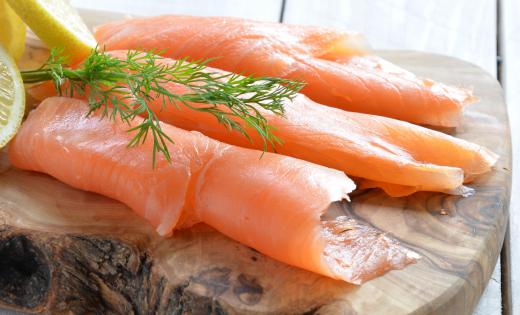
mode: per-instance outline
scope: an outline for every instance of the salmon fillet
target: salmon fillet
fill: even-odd
[[[260,159],[261,152],[225,144],[211,139],[197,132],[190,132],[165,124],[161,125],[164,132],[176,142],[169,147],[173,161],[170,165],[162,156],[157,159],[156,168],[152,169],[152,139],[140,146],[131,148],[127,146],[132,136],[127,130],[136,124],[114,123],[106,119],[100,119],[100,112],[87,117],[88,107],[85,101],[54,97],[45,100],[36,110],[32,111],[9,147],[9,159],[15,167],[46,173],[76,188],[99,193],[123,202],[153,225],[159,234],[166,235],[176,228],[187,227],[198,222],[204,222],[226,235],[265,254],[282,262],[327,276],[358,284],[392,269],[401,268],[417,259],[417,255],[375,229],[343,216],[322,221],[321,217],[332,202],[346,198],[356,186],[342,172],[293,158],[266,152]]]
[[[419,191],[434,191],[462,195],[469,195],[472,190],[463,186],[463,182],[469,182],[477,176],[489,171],[499,156],[482,146],[413,124],[385,117],[345,111],[317,104],[303,95],[298,95],[295,99],[284,104],[285,110],[284,118],[257,107],[275,129],[274,134],[284,142],[276,147],[276,152],[340,170],[351,176],[369,180],[360,182],[362,188],[380,188],[392,196],[404,196]],[[157,98],[149,104],[160,120],[187,130],[197,130],[212,138],[234,145],[261,150],[265,144],[253,128],[244,128],[251,137],[250,141],[238,132],[230,130],[211,115],[171,104],[165,107],[161,98]],[[54,94],[55,90],[50,83],[30,89],[30,94],[38,100]],[[170,82],[162,86],[174,94],[184,94],[190,91],[183,85]],[[111,51],[114,57],[125,58],[127,51]],[[176,61],[163,57],[156,62],[167,65]],[[188,103],[194,107],[207,106],[203,104]],[[210,68],[208,71],[223,73],[222,71]]]
[[[474,101],[471,91],[466,89],[450,86],[427,79],[419,78],[413,74],[377,56],[372,55],[360,34],[327,28],[252,21],[238,18],[220,17],[202,17],[169,15],[110,22],[97,28],[95,34],[100,46],[108,50],[125,49],[161,50],[164,56],[177,59],[186,57],[193,60],[213,59],[208,65],[224,70],[249,75],[282,77],[306,82],[302,92],[316,102],[346,110],[390,117],[414,123],[448,127],[458,127],[463,106]]]

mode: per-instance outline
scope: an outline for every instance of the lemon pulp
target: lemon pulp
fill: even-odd
[[[25,106],[25,94],[22,79],[13,59],[8,55],[6,50],[0,45],[0,148],[6,145],[9,140],[15,135],[18,130],[23,118]]]

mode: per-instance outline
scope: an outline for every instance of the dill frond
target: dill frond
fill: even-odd
[[[284,113],[284,101],[293,99],[298,91],[303,87],[303,83],[280,78],[243,76],[230,73],[217,73],[209,71],[206,66],[209,60],[192,62],[184,59],[169,63],[162,63],[158,52],[150,51],[128,51],[125,58],[116,58],[102,50],[94,49],[79,67],[73,69],[67,66],[60,50],[53,48],[47,61],[40,69],[21,72],[25,84],[52,80],[59,95],[86,97],[91,112],[101,110],[104,117],[114,120],[118,119],[125,122],[130,122],[138,116],[144,117],[140,124],[130,129],[134,135],[128,146],[136,146],[145,142],[149,135],[153,140],[153,165],[159,152],[171,163],[171,158],[167,143],[174,143],[162,130],[158,118],[148,104],[159,98],[164,106],[184,106],[190,109],[212,115],[228,128],[236,130],[249,139],[245,126],[253,128],[261,137],[264,143],[264,151],[268,145],[274,146],[281,141],[273,133],[273,129],[262,114],[261,109],[280,115]],[[173,94],[164,87],[169,82],[186,86],[190,92],[186,94]],[[189,103],[207,104],[207,106],[193,106]]]

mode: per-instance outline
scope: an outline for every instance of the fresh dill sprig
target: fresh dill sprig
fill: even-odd
[[[67,66],[61,50],[53,48],[47,61],[40,69],[21,72],[24,83],[33,83],[52,80],[59,95],[82,96],[87,98],[91,112],[101,110],[103,117],[128,122],[142,115],[143,121],[128,131],[136,133],[128,145],[132,147],[143,143],[151,133],[153,140],[153,162],[155,166],[156,154],[160,153],[170,162],[171,158],[167,143],[173,141],[163,132],[157,116],[148,104],[159,98],[164,106],[185,106],[192,110],[211,114],[230,129],[236,130],[249,139],[245,126],[252,127],[261,137],[264,143],[264,151],[268,145],[274,146],[281,141],[273,133],[273,129],[260,111],[266,110],[282,116],[284,112],[283,104],[285,100],[291,100],[302,87],[304,83],[279,78],[242,76],[238,74],[210,72],[205,65],[210,60],[191,62],[184,59],[170,63],[160,62],[163,58],[153,51],[128,51],[125,58],[120,59],[95,48],[79,67],[73,69]],[[169,91],[164,86],[170,82],[186,86],[190,92],[186,94],[176,94]],[[190,103],[206,104],[206,106],[194,106]]]

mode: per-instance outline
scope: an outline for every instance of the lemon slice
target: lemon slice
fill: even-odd
[[[9,140],[15,135],[21,123],[24,114],[25,102],[25,94],[22,79],[14,61],[7,53],[5,49],[0,44],[0,148],[6,145]]]
[[[15,60],[19,60],[23,53],[25,46],[25,33],[26,27],[23,22],[9,6],[5,0],[0,0],[0,44],[4,46],[7,51]]]
[[[75,9],[70,6],[67,1],[61,0],[6,0],[12,8],[32,30],[36,35],[50,47],[62,47],[65,55],[69,57],[71,62],[77,61],[89,54],[92,49],[96,47],[96,40]]]

